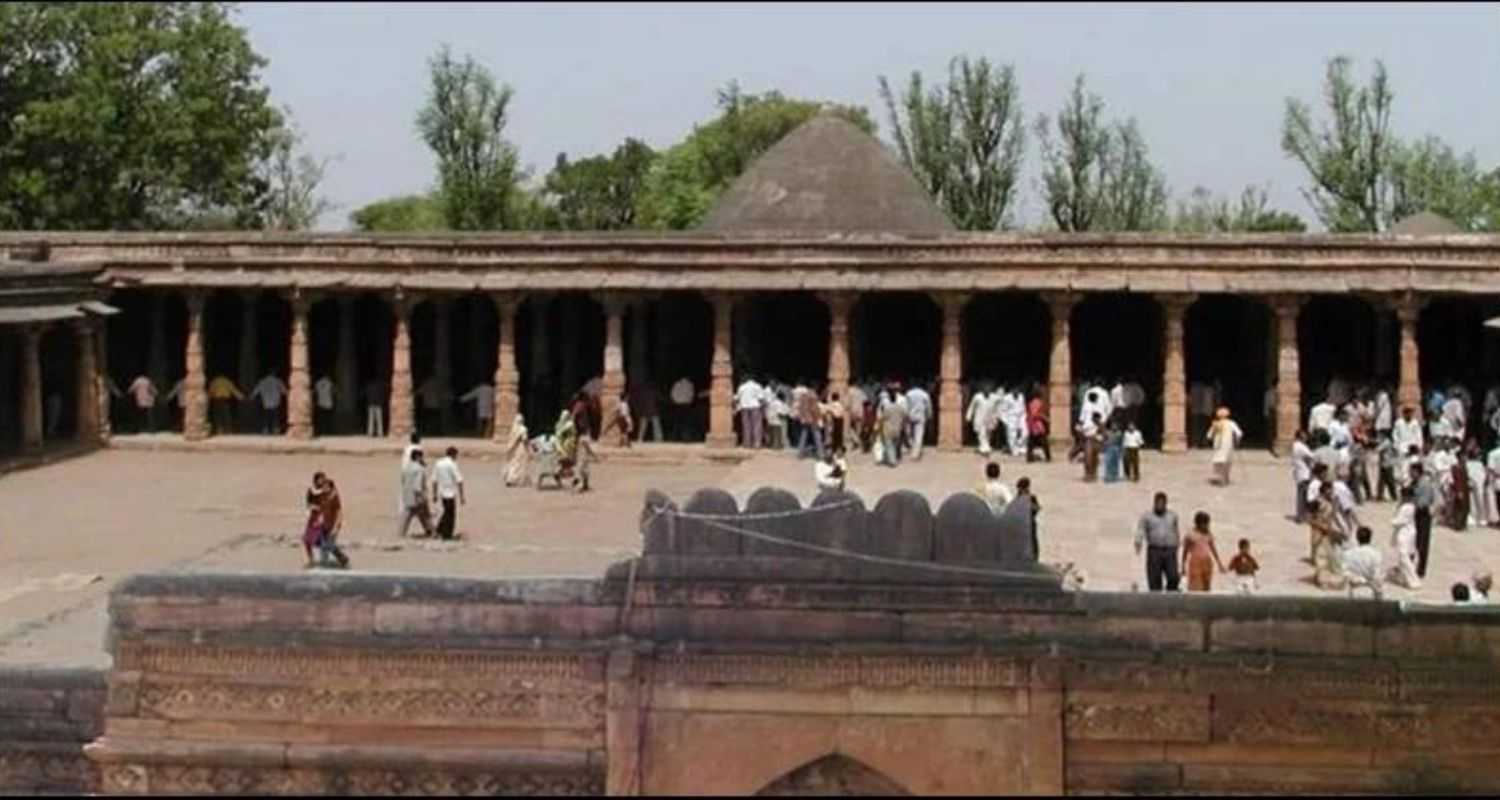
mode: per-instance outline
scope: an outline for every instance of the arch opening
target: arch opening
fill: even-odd
[[[907,796],[912,794],[891,778],[856,760],[840,754],[832,754],[817,759],[795,769],[774,780],[757,792],[757,796]]]

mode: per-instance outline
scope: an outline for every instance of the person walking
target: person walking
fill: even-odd
[[[528,432],[522,414],[517,414],[514,419],[506,452],[507,462],[503,480],[505,487],[513,487],[523,485],[529,482],[530,466],[532,453],[529,445]]]
[[[134,402],[139,414],[137,426],[137,433],[155,433],[157,426],[157,420],[156,409],[158,397],[158,390],[151,378],[144,374],[140,374],[129,385],[126,390]]]
[[[421,448],[409,451],[410,457],[403,466],[401,480],[403,509],[398,528],[398,538],[404,538],[412,520],[416,519],[421,525],[423,532],[422,537],[427,538],[433,535],[428,496],[426,490],[426,470],[425,461]]]
[[[1225,486],[1229,485],[1234,450],[1243,436],[1242,429],[1232,420],[1228,407],[1219,407],[1216,412],[1216,419],[1208,429],[1207,436],[1213,449],[1212,464],[1214,473],[1212,482],[1216,485]]]
[[[1178,517],[1175,512],[1168,509],[1168,495],[1158,491],[1154,496],[1152,509],[1140,517],[1134,543],[1135,554],[1140,555],[1144,547],[1146,553],[1145,564],[1148,588],[1153,592],[1162,591],[1164,583],[1167,591],[1178,591],[1180,578],[1177,559],[1180,540]]]
[[[487,439],[492,437],[494,433],[494,421],[495,389],[493,385],[482,380],[459,398],[460,403],[474,403],[476,424],[479,436]]]
[[[927,422],[932,412],[932,403],[930,395],[920,384],[914,384],[906,393],[907,406],[906,415],[906,426],[911,448],[911,460],[920,461],[926,434]]]
[[[1144,443],[1143,436],[1132,419],[1126,422],[1126,428],[1122,439],[1124,473],[1127,480],[1136,483],[1140,483],[1140,452]]]
[[[1210,529],[1210,514],[1199,510],[1194,517],[1194,527],[1185,538],[1182,549],[1181,568],[1188,578],[1188,591],[1199,592],[1210,592],[1215,568],[1221,573],[1227,571],[1217,551],[1213,536]]]
[[[445,456],[437,461],[433,468],[433,494],[439,499],[443,510],[437,528],[438,536],[446,541],[455,538],[457,506],[466,503],[463,477],[457,463],[458,451],[456,447],[449,446],[445,452]]]
[[[333,380],[326,374],[319,377],[313,386],[315,402],[315,432],[321,435],[332,434],[333,427],[335,403],[338,390]]]
[[[1437,492],[1431,477],[1425,474],[1424,468],[1420,462],[1411,464],[1410,471],[1412,478],[1412,500],[1414,507],[1413,522],[1415,530],[1415,546],[1418,558],[1416,572],[1418,578],[1426,578],[1434,507],[1437,501]]]

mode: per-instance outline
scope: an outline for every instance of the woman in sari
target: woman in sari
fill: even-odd
[[[531,451],[528,440],[528,432],[522,415],[517,414],[514,419],[510,438],[506,454],[509,459],[504,474],[504,486],[511,487],[525,485],[529,480],[529,472],[531,457]]]

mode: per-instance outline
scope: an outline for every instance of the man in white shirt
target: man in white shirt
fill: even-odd
[[[426,488],[426,469],[421,449],[414,444],[403,455],[403,464],[401,474],[401,484],[398,538],[404,538],[412,519],[417,519],[421,524],[424,537],[429,537],[433,534]]]
[[[486,382],[481,382],[459,398],[461,403],[475,402],[475,413],[479,435],[485,438],[493,437],[494,405],[495,391],[493,385]]]
[[[406,472],[408,467],[418,454],[422,452],[420,434],[414,430],[410,435],[408,444],[403,449],[400,462],[401,480],[404,486]],[[406,507],[403,490],[398,492],[398,507],[397,512],[399,516]],[[423,480],[425,485],[425,465],[424,467]]]
[[[1456,390],[1451,390],[1442,410],[1442,416],[1447,425],[1451,437],[1461,442],[1465,440],[1466,424],[1466,414],[1465,405],[1461,395]]]
[[[741,425],[742,447],[757,449],[761,446],[763,431],[763,411],[764,391],[762,386],[751,377],[747,377],[737,390],[735,397],[735,407],[740,417]]]
[[[185,414],[187,406],[187,396],[185,392],[186,376],[178,380],[164,398],[162,402],[166,404],[176,400],[176,412],[174,418],[169,421],[169,425],[175,428],[181,428],[185,423]]]
[[[281,434],[281,408],[283,400],[288,392],[286,384],[274,373],[267,373],[255,386],[249,394],[250,400],[259,399],[260,404],[263,434]]]
[[[462,474],[456,462],[458,451],[456,447],[448,447],[445,456],[437,461],[433,468],[433,494],[437,496],[442,504],[443,512],[437,527],[438,537],[450,541],[455,535],[457,505],[466,503]]]
[[[1019,457],[1025,455],[1027,438],[1026,419],[1026,402],[1024,393],[1019,388],[1006,394],[1007,401],[1002,412],[1002,420],[1005,426],[1010,451],[1011,455]]]
[[[313,385],[316,414],[315,429],[318,433],[325,434],[333,432],[333,416],[336,393],[336,386],[329,376],[324,374]]]
[[[791,441],[788,433],[787,424],[790,408],[786,402],[782,400],[780,396],[773,392],[765,402],[764,409],[765,421],[768,433],[768,446],[772,449],[791,449]]]
[[[991,451],[990,438],[986,424],[986,419],[992,402],[987,392],[981,387],[975,391],[967,408],[965,416],[965,421],[970,423],[976,436],[979,455],[988,456]]]
[[[1307,436],[1305,431],[1298,430],[1295,435],[1291,450],[1290,457],[1295,488],[1294,516],[1296,523],[1305,523],[1307,513],[1308,485],[1312,478],[1312,469],[1315,455],[1306,442]]]
[[[1330,399],[1325,397],[1323,401],[1317,404],[1310,410],[1308,420],[1308,431],[1310,432],[1326,430],[1333,420],[1337,409],[1334,403]]]
[[[673,383],[669,393],[669,397],[673,410],[671,424],[675,438],[679,440],[690,440],[694,438],[693,409],[695,395],[693,382],[685,376]]]
[[[1424,445],[1424,436],[1420,422],[1416,421],[1414,408],[1410,406],[1402,407],[1402,417],[1395,422],[1392,431],[1392,438],[1399,454],[1404,458],[1409,455],[1413,446],[1420,454]]]
[[[992,512],[997,516],[1001,515],[1014,498],[1012,491],[1001,479],[1001,469],[999,463],[990,462],[985,465],[985,481],[981,490],[981,495]]]
[[[1342,555],[1341,562],[1344,573],[1348,581],[1348,597],[1354,597],[1356,588],[1367,588],[1372,592],[1374,599],[1382,599],[1382,584],[1384,579],[1383,558],[1381,551],[1371,544],[1372,532],[1369,527],[1360,527],[1355,534],[1356,546],[1346,549]]]
[[[1391,431],[1394,421],[1393,410],[1389,392],[1382,388],[1377,393],[1374,404],[1374,424],[1378,438],[1382,438]]]
[[[905,398],[907,402],[906,421],[908,436],[911,442],[911,451],[913,460],[921,460],[927,422],[931,415],[932,402],[928,392],[919,385],[913,385],[906,393]]]
[[[1117,379],[1108,394],[1111,405],[1113,409],[1123,410],[1130,408],[1123,381]]]

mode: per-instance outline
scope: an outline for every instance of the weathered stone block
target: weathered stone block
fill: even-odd
[[[934,518],[925,496],[914,491],[904,490],[887,494],[880,499],[867,520],[867,548],[869,553],[883,557],[915,561],[931,561],[933,557],[933,538]]]
[[[811,538],[806,526],[813,517],[796,513],[802,510],[800,502],[792,493],[778,488],[761,487],[748,498],[744,512],[737,524],[745,529],[777,538],[809,543]],[[753,538],[745,537],[742,550],[745,556],[762,556],[800,558],[812,557],[817,554],[804,549]],[[787,515],[754,519],[753,515],[783,515]]]
[[[1216,619],[1208,623],[1209,649],[1216,652],[1246,651],[1341,656],[1370,657],[1375,653],[1375,629],[1365,626],[1340,622],[1319,622],[1277,619],[1258,620]]]
[[[992,562],[999,560],[1001,531],[999,522],[986,503],[973,493],[960,493],[952,496],[942,503],[936,517],[934,529],[934,560],[941,562]]]
[[[1167,742],[1208,742],[1211,737],[1210,697],[1126,692],[1069,691],[1065,697],[1064,734],[1068,740],[1101,740]]]
[[[696,518],[692,516],[679,516],[676,521],[677,552],[683,555],[716,556],[735,556],[741,554],[741,537],[725,528],[731,529],[739,524],[737,502],[731,494],[719,489],[701,489],[693,494],[683,508],[685,515],[703,515],[710,518]]]

